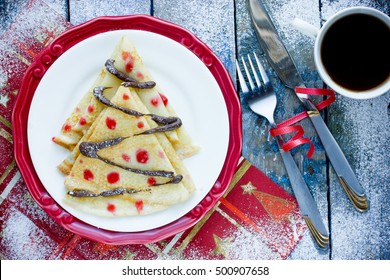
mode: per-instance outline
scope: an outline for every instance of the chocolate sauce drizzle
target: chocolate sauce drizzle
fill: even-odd
[[[100,196],[105,197],[109,197],[118,195],[129,194],[133,194],[144,191],[149,191],[152,189],[147,189],[139,190],[124,188],[117,188],[112,190],[104,191],[102,192],[97,194],[86,190],[82,190],[76,189],[68,192],[68,195],[75,197],[98,197]]]
[[[143,116],[150,116],[152,120],[161,125],[162,125],[142,132],[135,135],[149,134],[174,130],[180,127],[182,123],[181,119],[177,117],[170,117],[160,116],[153,114],[144,114],[140,112],[130,109],[119,106],[116,105],[104,96],[103,91],[108,88],[100,86],[101,87],[95,87],[93,91],[93,95],[103,104],[105,105],[121,111],[127,114],[140,117]]]
[[[174,176],[174,173],[170,171],[156,170],[155,171],[132,168],[120,165],[107,159],[103,158],[98,155],[98,151],[105,148],[116,145],[129,137],[119,137],[117,138],[109,139],[104,141],[98,142],[82,142],[79,146],[80,153],[85,156],[91,158],[95,158],[100,160],[106,163],[123,169],[134,173],[139,174],[150,176],[162,177],[171,178],[171,180],[167,182],[159,184],[155,184],[155,186],[172,183],[178,183],[182,180],[183,176],[179,175]]]
[[[105,66],[108,72],[112,74],[121,80],[124,81],[123,86],[136,88],[143,89],[151,88],[155,87],[156,83],[153,81],[140,82],[133,78],[129,76],[125,73],[118,70],[114,65],[115,60],[113,59],[108,59],[105,64]]]

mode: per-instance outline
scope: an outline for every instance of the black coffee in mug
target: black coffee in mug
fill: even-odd
[[[375,17],[365,14],[353,14],[344,17],[336,21],[325,33],[321,47],[321,60],[327,72],[334,82],[347,89],[354,91],[362,91],[371,89],[377,87],[390,78],[390,29],[385,23]]]

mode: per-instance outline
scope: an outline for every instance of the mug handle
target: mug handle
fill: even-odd
[[[292,23],[293,26],[299,31],[303,34],[312,38],[312,39],[316,39],[320,29],[309,23],[301,19],[297,18],[295,18]]]

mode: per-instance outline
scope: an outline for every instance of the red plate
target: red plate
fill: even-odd
[[[210,49],[198,38],[186,29],[166,21],[145,15],[136,15],[132,16],[106,17],[97,18],[75,27],[65,32],[54,40],[42,52],[27,70],[17,97],[13,115],[15,157],[21,173],[32,196],[37,202],[51,217],[65,228],[74,233],[89,239],[110,244],[149,243],[159,241],[191,227],[203,217],[217,202],[227,189],[234,173],[241,153],[242,144],[241,125],[241,107],[234,86],[228,73],[222,63]],[[229,120],[229,139],[228,148],[224,164],[218,178],[206,196],[190,212],[176,220],[163,226],[149,230],[137,232],[119,232],[102,229],[86,223],[73,216],[63,209],[50,195],[41,182],[34,168],[28,147],[27,128],[29,110],[35,92],[42,78],[51,65],[65,52],[73,46],[86,39],[98,34],[116,30],[140,30],[147,31],[162,35],[175,41],[194,53],[204,64],[209,70],[217,82],[225,101]]]

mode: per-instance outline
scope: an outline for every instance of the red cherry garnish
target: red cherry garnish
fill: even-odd
[[[143,205],[144,206],[143,200],[138,200],[135,202],[135,206],[139,214],[143,209]]]
[[[164,106],[167,106],[168,103],[168,99],[164,94],[160,93],[159,94],[163,102]]]
[[[87,122],[85,118],[83,117],[82,116],[79,120],[79,124],[82,126],[86,124]]]
[[[136,158],[139,163],[147,163],[148,159],[149,161],[149,156],[148,152],[144,149],[140,149],[138,150],[137,150],[136,154]]]
[[[144,123],[141,121],[137,123],[137,127],[141,129],[142,128],[144,127]]]
[[[88,111],[88,113],[92,113],[94,111],[94,107],[91,105],[89,105],[87,109]]]
[[[85,169],[83,173],[84,179],[88,181],[92,181],[94,179],[94,175],[91,170],[87,169]]]
[[[133,60],[128,61],[125,65],[125,68],[126,72],[131,72],[133,70],[134,66]]]
[[[71,131],[72,127],[69,123],[66,123],[64,126],[64,131],[69,132]]]
[[[147,181],[150,186],[154,186],[156,183],[156,179],[152,177],[148,178],[148,181]]]
[[[114,118],[108,117],[106,119],[106,125],[109,129],[113,129],[112,130],[116,128],[116,120]]]
[[[156,97],[151,98],[150,102],[153,106],[157,107],[159,104],[159,99],[156,95]]]
[[[108,203],[107,207],[107,211],[111,212],[115,212],[116,208],[116,206],[114,204]]]
[[[107,175],[107,179],[108,183],[113,184],[117,183],[120,179],[120,176],[118,172],[113,171],[108,174]]]

